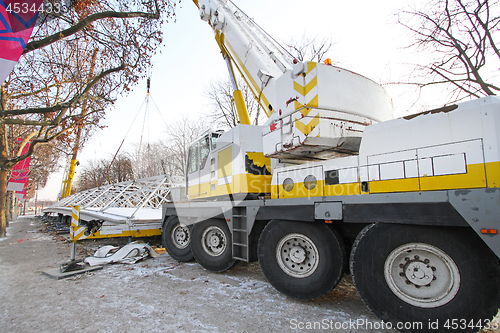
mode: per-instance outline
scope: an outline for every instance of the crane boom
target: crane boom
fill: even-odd
[[[290,57],[283,53],[277,44],[249,17],[230,1],[194,0],[199,9],[201,19],[208,22],[214,30],[216,39],[224,58],[230,59],[241,75],[269,118],[275,110],[268,106],[276,105],[275,95],[271,93],[274,89],[265,89],[268,84],[272,84],[269,79],[279,77],[292,68]]]

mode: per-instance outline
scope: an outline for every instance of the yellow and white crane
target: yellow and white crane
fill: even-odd
[[[226,132],[208,132],[191,145],[186,170],[186,199],[163,206],[162,241],[170,255],[180,261],[195,259],[207,270],[219,272],[230,269],[239,261],[259,260],[264,275],[277,290],[291,297],[308,300],[323,296],[333,290],[348,267],[360,296],[371,310],[394,329],[424,331],[453,329],[459,319],[462,331],[474,331],[488,326],[500,307],[500,238],[498,234],[500,210],[500,98],[493,96],[393,120],[392,100],[382,87],[361,75],[327,64],[297,61],[285,53],[260,27],[229,0],[194,0],[201,17],[213,30],[234,82],[235,69],[243,77],[269,118],[263,126],[250,125],[238,88],[234,85],[240,125]]]

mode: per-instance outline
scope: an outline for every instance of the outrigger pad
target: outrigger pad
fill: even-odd
[[[85,264],[80,260],[81,261],[72,260],[72,261],[65,263],[64,263],[60,265],[60,269],[61,273],[63,273],[73,271],[80,270],[85,268]]]
[[[103,266],[92,266],[92,267],[86,264],[84,264],[82,269],[67,271],[63,272],[62,273],[61,268],[55,268],[44,271],[42,271],[42,274],[49,276],[49,277],[57,280],[62,279],[73,276],[86,273],[87,272],[99,270],[103,268]]]

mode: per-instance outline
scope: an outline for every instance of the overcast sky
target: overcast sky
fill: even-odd
[[[228,76],[226,67],[214,39],[212,30],[207,23],[199,19],[197,8],[190,0],[184,0],[177,9],[175,21],[164,25],[164,45],[159,53],[153,58],[154,66],[151,72],[151,95],[159,109],[150,104],[148,117],[144,123],[144,111],[141,111],[136,121],[131,124],[146,96],[146,80],[141,81],[128,96],[119,98],[114,108],[108,111],[104,124],[109,127],[98,132],[79,154],[80,165],[77,172],[91,160],[110,158],[114,155],[129,129],[122,151],[130,150],[130,145],[139,142],[143,132],[143,142],[154,142],[165,135],[165,122],[187,115],[198,121],[210,106],[204,92],[212,80]],[[397,24],[397,12],[408,1],[394,0],[369,0],[347,1],[323,0],[234,0],[235,4],[253,19],[272,36],[279,40],[301,39],[303,35],[330,39],[335,43],[329,56],[339,66],[358,73],[380,83],[395,81],[409,72],[405,64],[418,61],[418,55],[411,54],[405,47],[412,41],[404,27]],[[396,116],[404,115],[417,98],[408,87],[385,86],[392,97]],[[39,199],[55,199],[61,187],[62,172],[51,177],[47,187],[39,192]],[[448,101],[430,100],[429,104],[442,105]]]

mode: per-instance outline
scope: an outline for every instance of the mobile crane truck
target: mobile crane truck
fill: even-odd
[[[422,323],[410,330],[437,332],[447,330],[472,331],[491,326],[500,304],[499,264],[500,248],[499,222],[500,210],[500,98],[491,96],[394,120],[391,99],[382,87],[365,77],[330,64],[297,61],[291,57],[251,19],[229,0],[194,0],[202,18],[211,26],[228,68],[234,89],[234,100],[240,124],[229,131],[209,131],[190,146],[186,172],[185,199],[163,206],[162,242],[171,256],[180,261],[195,259],[205,269],[216,272],[227,271],[239,261],[259,260],[265,278],[279,291],[290,297],[302,300],[316,299],[332,291],[349,269],[356,288],[365,303],[379,318],[401,330],[408,329],[407,323]],[[235,75],[237,69],[269,118],[263,126],[251,125]]]

